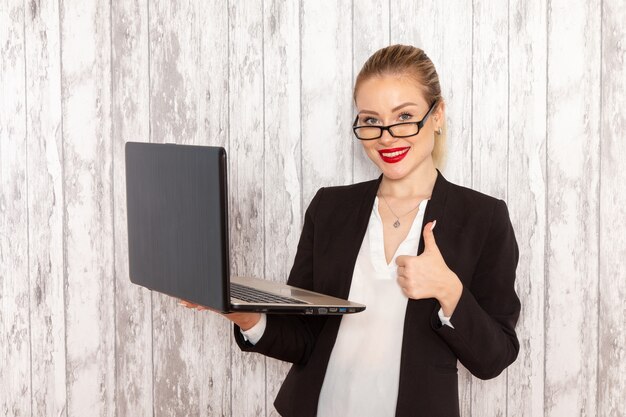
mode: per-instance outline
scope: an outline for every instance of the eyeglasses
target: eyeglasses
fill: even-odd
[[[358,114],[356,117],[353,124],[353,131],[356,137],[360,140],[373,140],[382,137],[383,131],[387,130],[392,137],[397,138],[403,138],[417,135],[426,122],[428,118],[438,102],[437,99],[431,106],[422,120],[415,122],[403,122],[386,126],[357,126],[358,118]]]

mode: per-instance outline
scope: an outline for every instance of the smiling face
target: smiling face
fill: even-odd
[[[358,113],[357,126],[373,125],[382,126],[405,122],[417,122],[423,119],[432,104],[425,100],[419,85],[413,78],[407,76],[385,75],[370,78],[363,81],[358,89],[355,100]],[[385,177],[396,180],[426,172],[434,169],[432,154],[435,138],[435,131],[440,127],[443,116],[444,106],[440,105],[430,113],[429,117],[417,135],[404,138],[393,138],[388,131],[384,131],[381,137],[373,140],[361,141],[367,155],[379,168]]]

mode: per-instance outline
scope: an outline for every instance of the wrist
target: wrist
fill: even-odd
[[[244,319],[242,320],[238,320],[237,324],[240,328],[242,331],[246,331],[250,329],[256,325],[260,320],[261,316],[259,313],[255,313]]]
[[[451,278],[446,286],[442,290],[437,298],[441,306],[444,316],[451,317],[460,299],[463,289],[463,285],[460,280],[456,274],[452,272]]]

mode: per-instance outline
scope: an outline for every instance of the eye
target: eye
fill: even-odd
[[[404,112],[399,115],[399,119],[402,121],[407,121],[411,119],[413,117],[412,114],[411,114],[407,112]]]
[[[378,124],[379,120],[373,117],[367,117],[363,119],[363,123],[366,124]]]

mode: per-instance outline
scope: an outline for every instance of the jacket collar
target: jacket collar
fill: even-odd
[[[446,222],[443,221],[447,196],[450,184],[441,173],[437,168],[437,177],[430,200],[427,204],[421,231],[427,223],[437,219],[439,227],[438,231],[440,232],[445,228]],[[424,249],[424,245],[423,236],[421,236],[417,254],[421,254]]]

